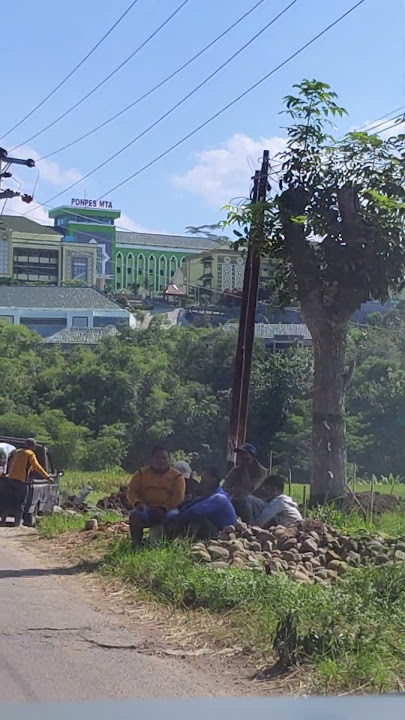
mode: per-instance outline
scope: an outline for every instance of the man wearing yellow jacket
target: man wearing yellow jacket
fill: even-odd
[[[27,491],[27,483],[32,472],[37,472],[49,481],[50,477],[40,464],[37,459],[35,452],[36,446],[36,442],[34,438],[28,438],[25,443],[25,447],[14,451],[9,455],[8,481],[8,485],[7,489],[10,507],[15,506],[15,525],[19,525],[21,521],[25,503]]]
[[[176,516],[178,512],[177,507],[183,502],[185,491],[185,481],[182,474],[174,468],[170,467],[170,458],[167,449],[159,446],[153,448],[150,465],[143,467],[135,473],[130,482],[127,493],[127,500],[134,508],[129,517],[130,530],[133,547],[137,547],[142,543],[144,528],[161,523]]]

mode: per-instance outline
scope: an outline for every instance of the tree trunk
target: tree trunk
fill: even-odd
[[[345,494],[346,478],[346,459],[344,409],[345,387],[345,361],[346,339],[349,317],[342,315],[338,317],[334,316],[333,321],[329,321],[314,312],[312,307],[312,312],[307,322],[313,339],[314,361],[314,375],[312,405],[312,459],[310,505],[322,504],[343,498]]]

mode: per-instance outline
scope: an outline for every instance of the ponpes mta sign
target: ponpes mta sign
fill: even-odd
[[[75,198],[71,198],[71,206],[82,207],[94,208],[103,209],[113,209],[112,202],[105,200],[93,200],[85,198],[83,199]]]

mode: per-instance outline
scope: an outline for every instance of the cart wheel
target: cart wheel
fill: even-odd
[[[38,514],[38,506],[35,506],[31,513],[28,513],[24,514],[24,525],[28,527],[34,528],[36,525],[37,518]]]

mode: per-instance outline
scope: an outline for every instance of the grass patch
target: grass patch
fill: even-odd
[[[341,533],[354,536],[364,534],[373,534],[380,533],[387,536],[395,538],[405,536],[405,514],[403,511],[391,512],[386,512],[380,515],[374,515],[372,524],[362,513],[356,511],[346,514],[339,511],[330,506],[324,506],[308,512],[308,516],[322,520],[330,524]]]
[[[382,494],[391,494],[399,498],[405,498],[405,483],[396,483],[393,485],[386,483],[375,483],[374,488],[375,492]],[[296,502],[300,504],[303,503],[304,484],[292,483],[291,488],[291,495]],[[359,493],[371,491],[372,487],[371,482],[357,482],[355,485],[355,492]],[[308,502],[310,495],[310,485],[306,484],[306,497]],[[288,490],[288,485],[286,485],[286,493]],[[352,484],[350,481],[350,487],[352,490]]]
[[[96,472],[66,471],[60,482],[61,492],[65,495],[73,495],[83,488],[87,485],[91,486],[93,491],[90,496],[90,502],[96,502],[95,498],[99,499],[117,490],[120,486],[129,482],[131,476],[119,467],[115,469],[107,470]]]
[[[91,514],[86,515],[82,514],[72,515],[65,513],[54,513],[50,515],[38,518],[38,529],[39,535],[43,538],[50,539],[66,532],[75,530],[79,531],[83,529],[85,524],[86,519],[93,517]],[[98,519],[100,523],[107,522],[112,522],[122,520],[122,516],[110,511],[100,512]]]
[[[208,566],[196,564],[191,560],[189,543],[178,541],[172,544],[146,548],[134,554],[130,551],[129,542],[120,540],[108,553],[102,564],[102,571],[134,585],[173,607],[187,609],[201,608],[225,617],[230,627],[234,644],[248,646],[263,662],[271,658],[279,622],[287,620],[293,622],[296,632],[296,652],[310,663],[313,691],[332,692],[364,688],[379,692],[397,689],[405,677],[405,567],[399,566],[373,567],[352,571],[346,581],[329,588],[297,583],[284,575],[268,577],[263,573],[244,570],[215,571]]]

